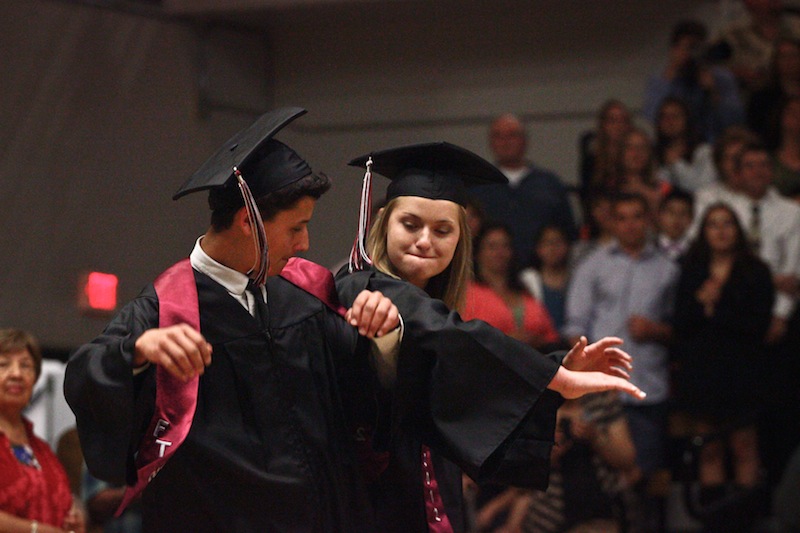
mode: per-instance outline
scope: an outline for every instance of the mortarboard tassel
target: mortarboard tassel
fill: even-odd
[[[268,253],[268,245],[263,222],[255,200],[247,184],[243,178],[238,168],[234,167],[233,171],[237,178],[239,187],[247,210],[248,218],[253,229],[253,237],[256,259],[254,265],[247,274],[253,281],[256,285],[260,287],[265,285],[268,273],[269,264]]]
[[[372,265],[372,262],[366,250],[366,237],[370,227],[372,206],[372,168],[373,162],[371,156],[366,163],[366,171],[362,183],[362,187],[360,203],[357,235],[352,248],[348,265],[348,269],[350,273],[362,270],[368,265]]]

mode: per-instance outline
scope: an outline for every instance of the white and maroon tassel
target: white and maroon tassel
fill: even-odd
[[[247,184],[243,178],[238,168],[234,167],[233,171],[238,181],[238,185],[242,195],[250,224],[253,231],[253,238],[256,258],[253,267],[249,270],[247,274],[257,286],[264,286],[267,279],[269,266],[268,251],[268,244],[263,222],[256,202]]]
[[[370,228],[372,208],[372,168],[373,162],[371,156],[366,163],[366,171],[362,183],[357,236],[352,247],[348,265],[349,272],[364,270],[368,266],[373,264],[366,250],[366,242],[367,234]]]

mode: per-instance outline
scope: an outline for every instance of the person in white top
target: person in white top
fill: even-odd
[[[673,260],[678,261],[688,249],[691,241],[688,231],[692,223],[693,211],[693,198],[690,192],[675,188],[661,201],[657,218],[658,232],[656,238],[657,248],[668,257]]]
[[[742,191],[742,186],[736,168],[735,162],[745,144],[757,141],[757,137],[748,129],[738,126],[734,126],[727,129],[714,145],[714,160],[718,176],[718,180],[708,184],[695,191],[694,198],[694,219],[689,231],[690,238],[696,237],[699,223],[706,209],[712,204],[720,202],[726,202],[730,195]]]
[[[693,192],[702,187],[717,180],[717,172],[713,157],[712,145],[700,141],[700,135],[690,115],[690,111],[686,103],[678,97],[666,97],[659,107],[656,124],[655,154],[659,167],[657,171],[659,177],[686,191]]]

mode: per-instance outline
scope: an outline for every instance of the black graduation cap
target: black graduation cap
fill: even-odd
[[[504,174],[492,164],[469,150],[446,142],[434,142],[397,147],[374,152],[350,160],[349,165],[366,168],[362,189],[358,233],[351,252],[349,267],[350,271],[359,270],[372,262],[366,253],[365,240],[370,223],[371,201],[371,172],[376,172],[390,179],[386,197],[387,201],[400,196],[414,196],[437,200],[449,200],[466,207],[467,199],[467,187],[473,185],[509,182]]]
[[[507,178],[492,164],[481,157],[468,150],[446,142],[434,142],[432,143],[416,144],[382,150],[353,159],[348,165],[366,168],[368,160],[372,160],[372,170],[392,180],[387,190],[387,201],[400,196],[415,196],[439,200],[449,200],[465,206],[467,201],[467,187],[471,185],[494,183],[508,183]]]
[[[265,113],[250,126],[238,132],[219,148],[180,188],[173,197],[174,201],[192,192],[223,187],[239,187],[252,227],[257,228],[253,233],[256,256],[255,264],[248,274],[258,286],[264,286],[268,272],[268,245],[262,219],[255,200],[311,174],[311,168],[299,155],[286,145],[272,138],[279,130],[298,117],[306,113],[305,109],[297,107],[288,107]]]
[[[236,184],[237,170],[243,177],[254,197],[258,198],[283,187],[312,173],[311,168],[297,153],[287,146],[271,138],[290,122],[306,113],[305,109],[297,107],[287,107],[268,112],[263,115],[250,126],[238,132],[221,146],[179,189],[172,198],[176,200],[188,194],[199,191]]]

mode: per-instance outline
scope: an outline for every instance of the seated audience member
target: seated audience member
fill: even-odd
[[[475,244],[475,280],[469,283],[466,294],[466,302],[462,316],[465,320],[480,319],[509,335],[538,349],[551,346],[559,342],[559,336],[544,305],[525,290],[518,278],[518,270],[515,265],[511,243],[511,234],[507,227],[498,223],[487,223],[477,238]]]
[[[78,495],[82,494],[82,483],[84,460],[79,438],[77,428],[73,426],[62,433],[59,437],[56,446],[55,453],[67,476],[70,486],[70,490],[73,495]],[[36,394],[36,388],[34,388],[34,397]],[[63,394],[59,388],[59,394]]]
[[[671,259],[678,260],[689,248],[690,239],[688,231],[692,223],[693,215],[693,198],[691,194],[680,189],[674,189],[662,200],[658,214],[658,224],[657,247]]]
[[[782,38],[800,39],[800,18],[795,12],[784,9],[784,0],[743,0],[747,11],[746,17],[734,22],[720,32],[720,41],[729,46],[730,54],[727,64],[746,93],[751,94],[766,85],[769,79],[769,66],[775,52],[776,43]]]
[[[780,131],[778,145],[773,154],[774,170],[773,184],[781,194],[788,197],[791,192],[800,188],[800,97],[788,98],[783,104],[779,116]]]
[[[40,375],[42,356],[38,343],[31,335],[20,329],[0,329],[0,531],[26,531],[48,533],[67,531],[85,532],[83,512],[73,499],[65,470],[47,444],[34,435],[32,425],[21,413],[31,399],[34,384]]]
[[[570,270],[570,243],[567,236],[559,226],[546,226],[539,234],[534,243],[534,252],[531,265],[520,273],[519,278],[529,293],[533,295],[535,299],[544,304],[556,330],[560,330],[564,323],[565,313],[566,293]]]
[[[789,39],[781,39],[777,43],[772,61],[768,84],[751,95],[748,101],[747,112],[747,126],[766,143],[771,150],[778,146],[778,127],[780,110],[786,100],[795,97],[800,97],[800,41]]]
[[[700,141],[699,136],[685,103],[678,98],[668,97],[663,100],[658,112],[656,124],[655,158],[659,166],[658,173],[661,178],[669,182],[674,186],[692,192],[709,183],[716,181],[717,177],[713,159],[713,151],[711,145]]]
[[[596,128],[587,132],[581,136],[579,147],[580,151],[580,185],[581,197],[585,206],[593,191],[604,188],[610,179],[615,175],[623,137],[632,128],[631,114],[627,107],[618,100],[612,99],[605,102],[598,112]]]
[[[651,122],[656,123],[658,109],[665,98],[671,96],[680,98],[686,103],[694,120],[699,128],[701,140],[711,142],[728,126],[744,122],[744,110],[736,79],[729,69],[722,65],[710,54],[704,52],[706,43],[707,29],[702,23],[692,20],[678,22],[672,29],[667,65],[649,78],[646,87],[643,113]]]
[[[766,370],[769,365],[764,340],[771,321],[774,292],[769,267],[752,252],[742,227],[733,209],[726,204],[718,203],[710,206],[701,217],[699,234],[684,258],[676,297],[673,354],[679,366],[674,380],[679,408],[693,416],[697,433],[708,434],[718,431],[731,431],[729,439],[715,439],[704,446],[699,457],[699,481],[707,496],[720,496],[723,485],[727,482],[725,448],[730,447],[734,483],[750,489],[761,481],[755,416],[764,405]]]
[[[613,218],[611,212],[612,199],[613,195],[610,191],[599,190],[590,197],[586,211],[586,221],[582,227],[580,240],[573,244],[570,261],[573,266],[579,264],[583,258],[599,246],[604,246],[614,241],[613,226]]]
[[[757,137],[744,127],[734,126],[727,129],[714,145],[714,161],[717,171],[718,180],[702,187],[694,193],[694,214],[693,223],[689,233],[694,239],[701,216],[707,207],[713,203],[722,202],[730,203],[737,193],[741,193],[742,187],[735,163],[743,147],[747,144],[757,142]]]
[[[616,188],[613,192],[641,195],[648,203],[648,211],[654,217],[662,198],[671,190],[671,185],[658,177],[655,171],[655,160],[649,135],[642,129],[634,128],[624,137],[620,162],[616,183]]]
[[[577,531],[588,531],[617,532],[630,530],[635,514],[632,503],[631,487],[639,480],[640,472],[635,462],[636,453],[631,437],[629,428],[618,397],[612,393],[596,393],[566,403],[559,409],[556,433],[556,444],[551,455],[551,474],[547,491],[527,491],[513,488],[508,489],[485,504],[477,515],[476,523],[486,531],[526,531],[540,533]]]
[[[137,501],[128,506],[120,517],[115,517],[114,515],[123,499],[125,486],[116,487],[94,477],[84,466],[83,473],[83,486],[82,497],[85,503],[90,522],[104,533],[138,533],[142,532],[141,502]]]
[[[489,219],[505,223],[512,231],[514,252],[523,265],[529,261],[531,252],[530,244],[542,226],[554,224],[564,227],[572,241],[577,235],[573,213],[565,185],[559,176],[548,170],[537,166],[526,159],[527,135],[523,123],[514,115],[506,114],[492,121],[489,132],[489,143],[495,164],[508,179],[508,183],[481,184],[472,188],[471,193],[481,201]]]

